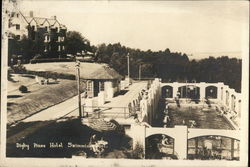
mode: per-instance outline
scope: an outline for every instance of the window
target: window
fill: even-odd
[[[60,36],[58,36],[58,42],[60,42]]]
[[[22,39],[20,37],[20,35],[16,35],[17,40],[18,40]]]
[[[17,18],[19,18],[19,14],[18,13],[16,14]]]
[[[20,30],[20,25],[18,24],[16,24],[16,30]]]
[[[92,81],[87,81],[87,91],[92,91],[93,90]]]
[[[99,83],[99,91],[104,91],[104,82],[102,81],[100,82]]]
[[[64,41],[64,37],[61,37],[61,41],[63,42]]]
[[[62,50],[65,50],[65,46],[62,46]]]
[[[62,46],[58,45],[58,51],[61,51],[61,47]]]

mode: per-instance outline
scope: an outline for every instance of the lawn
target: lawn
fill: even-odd
[[[25,74],[15,74],[12,81],[8,81],[8,88],[7,107],[8,125],[15,123],[25,118],[42,110],[64,101],[76,95],[77,95],[77,90],[76,81],[72,80],[66,80],[60,79],[58,83],[55,84],[41,85],[35,82],[34,76]],[[28,93],[23,93],[19,92],[18,88],[20,85],[24,85],[28,87]]]

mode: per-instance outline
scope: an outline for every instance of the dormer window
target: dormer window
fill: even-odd
[[[48,42],[48,36],[46,34],[45,37],[44,41],[47,42]]]

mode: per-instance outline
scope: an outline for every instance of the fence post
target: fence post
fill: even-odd
[[[126,107],[124,107],[124,119],[126,119]]]

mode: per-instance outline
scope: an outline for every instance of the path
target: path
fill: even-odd
[[[54,120],[62,117],[66,115],[69,116],[78,116],[78,96],[74,96],[74,97],[67,100],[63,102],[48,108],[23,120],[23,122],[41,121]],[[128,106],[129,102],[136,97],[141,90],[146,87],[147,83],[148,82],[139,82],[131,84],[124,95],[119,95],[111,99],[111,101],[103,105],[104,108],[111,108],[105,111],[110,113],[108,114],[115,115],[122,115],[119,113],[124,113],[124,109],[123,108]]]

